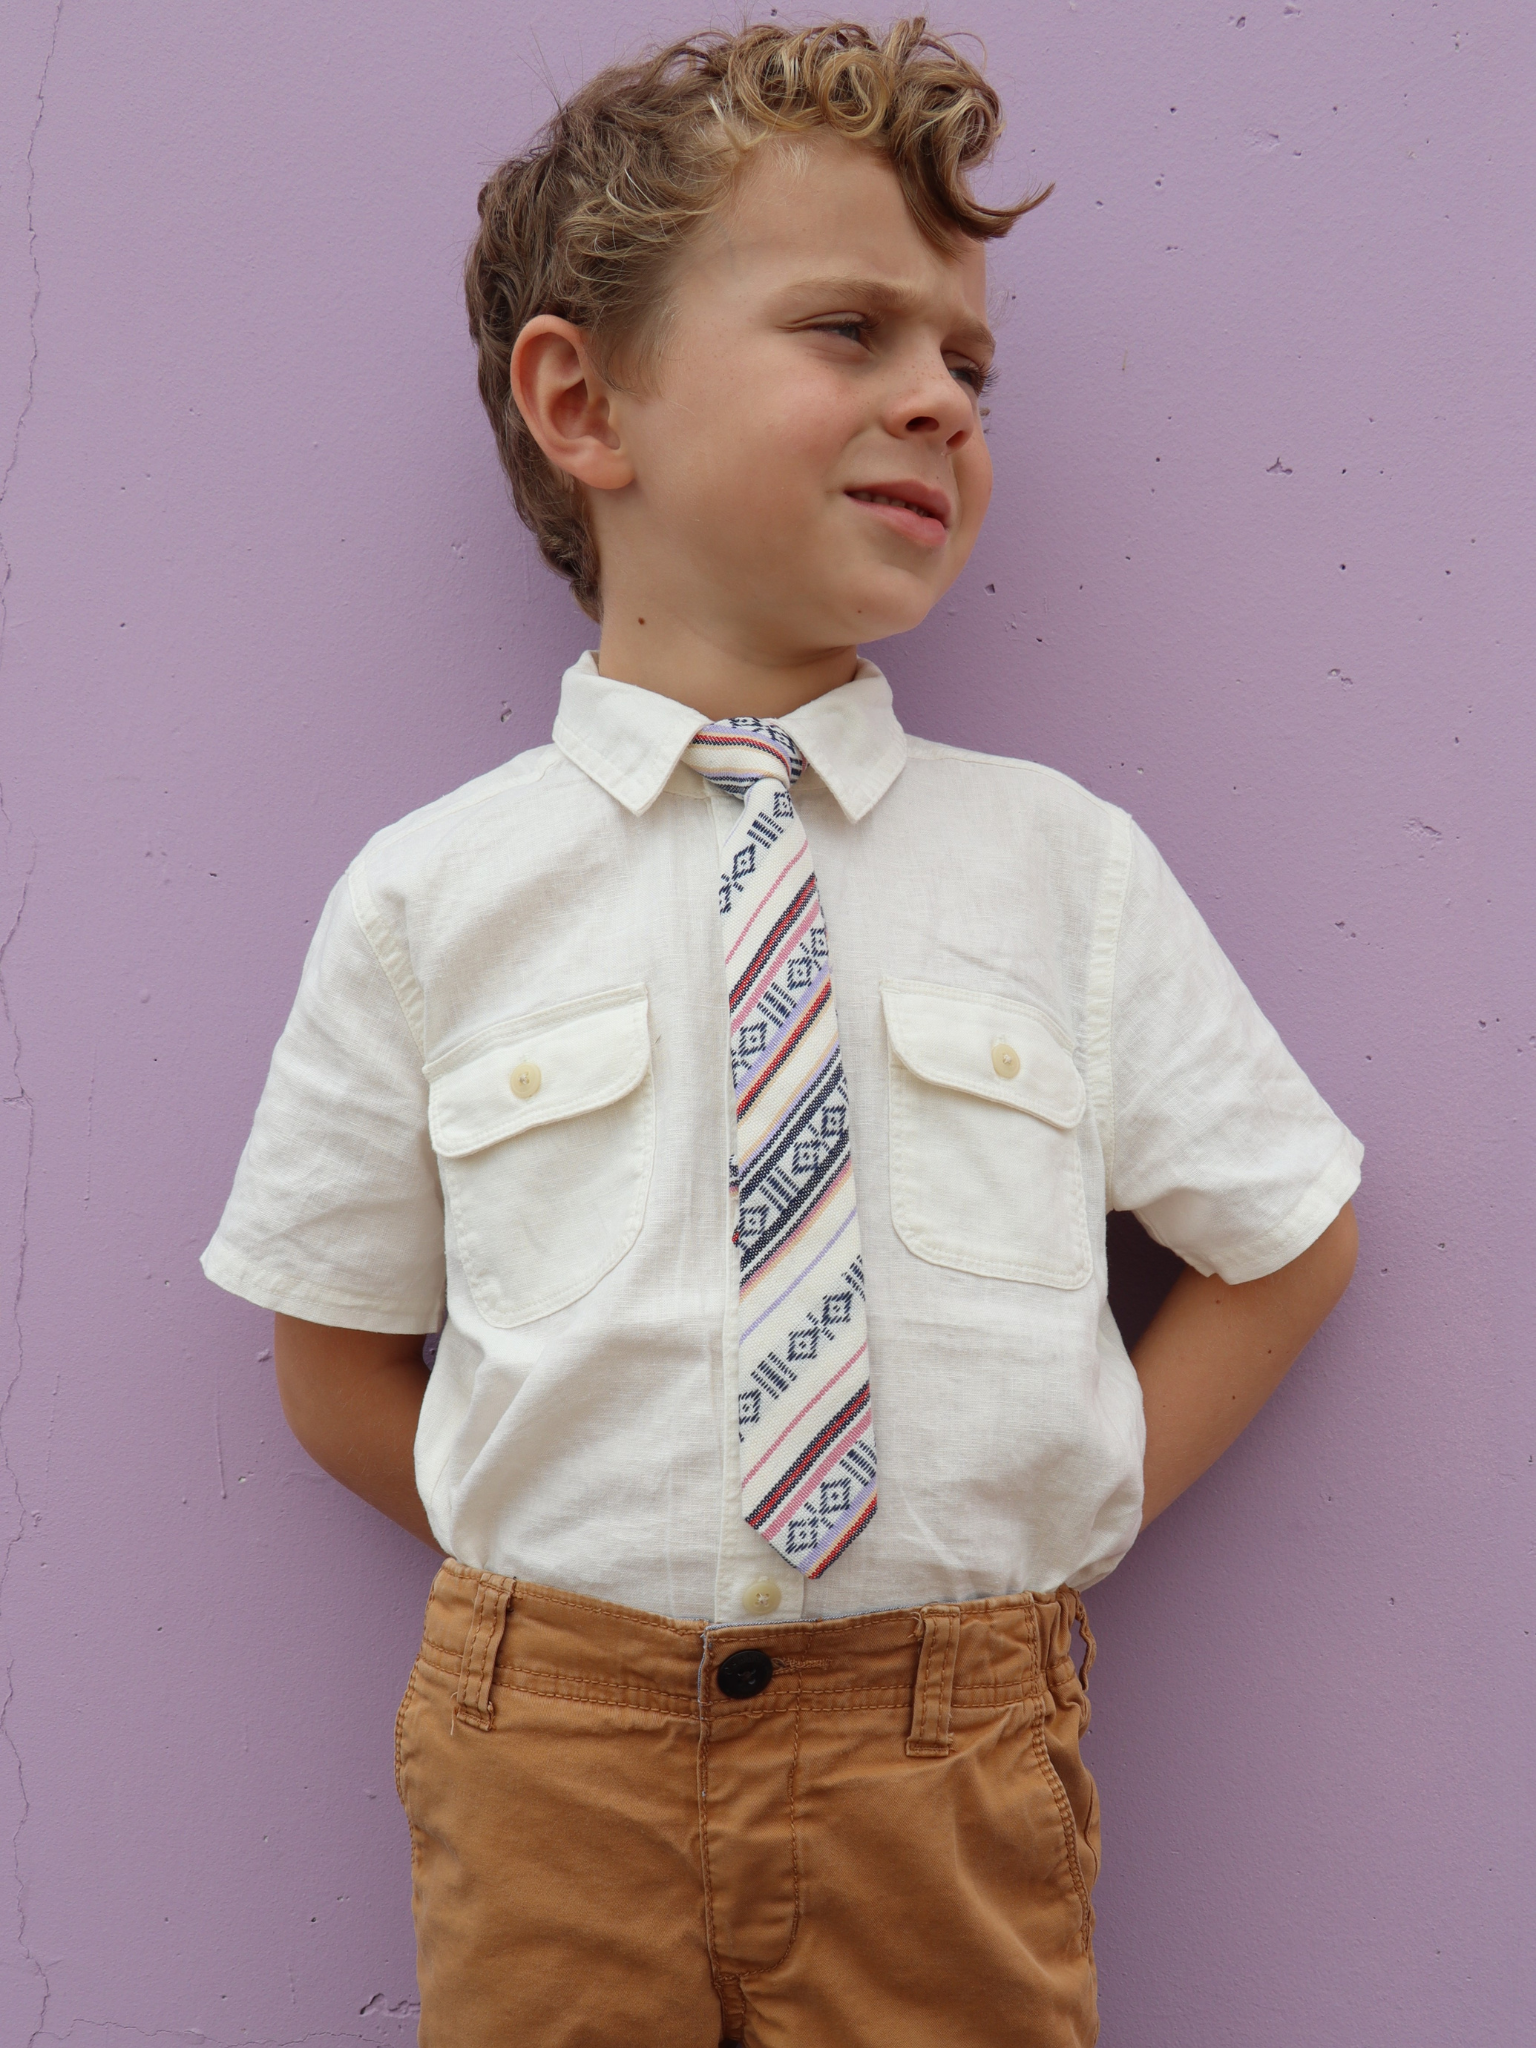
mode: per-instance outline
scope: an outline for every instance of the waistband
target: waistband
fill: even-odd
[[[484,1730],[495,1726],[497,1693],[521,1693],[622,1707],[696,1721],[814,1709],[887,1707],[911,1713],[910,1754],[947,1753],[950,1710],[1034,1701],[1079,1677],[1070,1646],[1074,1621],[1084,1642],[1083,1683],[1096,1654],[1082,1601],[1071,1588],[818,1621],[763,1625],[681,1621],[446,1561],[433,1581],[422,1647],[422,1661],[455,1680],[454,1720]]]

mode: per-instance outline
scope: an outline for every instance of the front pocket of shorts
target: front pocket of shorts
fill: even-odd
[[[1079,1672],[1073,1668],[1068,1679],[1051,1687],[1058,1709],[1050,1725],[1056,1769],[1066,1788],[1087,1857],[1084,1873],[1091,1893],[1101,1867],[1101,1817],[1096,1781],[1081,1755],[1082,1739],[1088,1728],[1091,1711],[1088,1695]]]
[[[634,1246],[643,1220],[655,1149],[655,1104],[646,991],[643,986],[613,990],[493,1026],[428,1065],[430,1127],[464,1278],[477,1310],[495,1327],[512,1328],[552,1313],[587,1293]]]
[[[1070,1880],[1079,1902],[1085,1942],[1092,1930],[1093,1916],[1090,1895],[1097,1878],[1099,1864],[1096,1787],[1078,1751],[1076,1712],[1066,1715],[1047,1698],[1030,1734],[1036,1760],[1057,1811]]]
[[[987,995],[917,983],[885,982],[882,993],[889,1046],[891,1197],[894,1228],[910,1252],[930,1263],[984,1276],[1070,1289],[1084,1285],[1093,1273],[1079,1132],[1087,1093],[1063,1032],[1035,1006]]]
[[[409,1818],[409,1809],[404,1779],[404,1752],[407,1718],[415,1695],[420,1662],[419,1658],[412,1668],[396,1717],[394,1748],[394,1780],[399,1802]]]

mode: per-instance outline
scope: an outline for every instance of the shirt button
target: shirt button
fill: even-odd
[[[751,1615],[765,1615],[776,1611],[781,1603],[781,1592],[779,1586],[771,1579],[764,1577],[751,1582],[742,1590],[741,1605],[744,1611]]]
[[[1018,1075],[1020,1068],[1020,1060],[1017,1051],[1005,1042],[997,1042],[992,1049],[992,1063],[998,1076],[1006,1080],[1011,1080]]]
[[[542,1083],[542,1076],[539,1067],[532,1062],[524,1062],[513,1069],[509,1078],[509,1085],[514,1095],[521,1099],[530,1099],[538,1093]]]

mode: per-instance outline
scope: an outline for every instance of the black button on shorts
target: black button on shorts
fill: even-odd
[[[732,1653],[721,1662],[716,1674],[716,1681],[721,1692],[731,1699],[748,1699],[762,1692],[771,1682],[773,1675],[772,1658],[762,1649],[750,1648]]]

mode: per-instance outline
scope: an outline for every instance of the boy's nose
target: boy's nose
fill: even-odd
[[[940,440],[951,453],[960,448],[969,438],[976,424],[968,403],[955,407],[946,407],[943,412],[912,410],[904,422],[905,437]]]
[[[970,396],[941,362],[936,373],[924,373],[893,410],[892,428],[905,438],[941,438],[951,447],[958,447],[974,429],[976,422]]]

